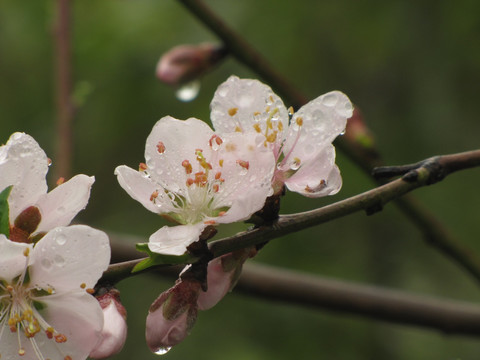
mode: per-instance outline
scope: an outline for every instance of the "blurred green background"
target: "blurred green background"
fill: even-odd
[[[478,148],[480,129],[478,114],[480,87],[480,1],[352,1],[211,0],[206,2],[259,50],[284,75],[311,99],[333,89],[343,90],[362,110],[387,164],[412,163],[427,157]],[[196,101],[184,104],[176,99],[174,91],[154,78],[155,64],[162,53],[178,44],[218,40],[174,0],[128,0],[106,1],[73,1],[73,60],[75,89],[81,103],[74,124],[74,172],[97,176],[89,205],[77,220],[106,231],[133,234],[145,240],[164,223],[129,197],[118,185],[112,171],[120,163],[135,167],[143,160],[144,142],[154,123],[162,116],[209,118],[209,103],[217,86],[233,73],[243,78],[258,76],[230,57],[219,68],[202,79],[202,89]],[[480,339],[444,335],[437,332],[260,300],[233,292],[211,311],[201,313],[190,337],[163,357],[167,359],[228,360],[345,359],[480,359]],[[392,204],[370,218],[361,213],[270,242],[253,261],[282,266],[324,276],[399,289],[415,293],[478,302],[480,298],[479,286],[469,276],[425,243],[420,234]],[[0,1],[0,143],[5,143],[12,132],[23,131],[33,135],[55,163],[55,122],[53,32],[55,13],[54,1]],[[472,250],[480,256],[479,195],[480,169],[460,172],[433,186],[417,190],[414,194]],[[128,313],[129,335],[124,351],[113,359],[155,359],[144,343],[144,319],[151,301],[174,282],[143,275],[119,284]],[[337,159],[345,183],[341,192],[333,197],[311,200],[290,193],[282,200],[282,214],[312,209],[370,189],[374,183],[340,152]],[[226,234],[239,228],[233,226],[222,229]]]

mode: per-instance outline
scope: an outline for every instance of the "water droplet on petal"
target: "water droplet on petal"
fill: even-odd
[[[170,347],[162,347],[160,348],[154,352],[157,355],[163,355],[167,353],[168,353],[168,351],[172,348]]]
[[[334,106],[337,104],[338,100],[337,94],[333,93],[328,93],[330,94],[326,94],[323,98],[322,101],[325,106],[333,107]]]
[[[60,267],[63,267],[65,264],[65,260],[62,256],[58,255],[56,255],[54,259],[55,264]]]
[[[45,270],[49,270],[52,266],[52,264],[50,260],[46,258],[42,258],[41,262],[40,262],[42,266]]]
[[[177,99],[184,102],[188,102],[194,100],[197,96],[200,90],[200,81],[196,80],[194,81],[186,84],[182,86],[177,90],[176,95]]]
[[[59,245],[64,245],[66,243],[67,239],[65,235],[63,234],[59,234],[56,238],[56,243]]]

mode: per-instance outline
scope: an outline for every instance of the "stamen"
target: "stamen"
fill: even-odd
[[[259,123],[255,123],[253,126],[253,128],[254,128],[256,132],[260,133],[261,132],[261,128]]]
[[[302,126],[303,124],[303,118],[301,117],[297,117],[296,120],[296,122],[298,126]]]
[[[166,150],[165,146],[163,142],[159,141],[157,145],[157,149],[158,153],[163,154],[165,151]]]
[[[235,128],[235,132],[243,132],[242,128],[237,125]]]
[[[147,165],[145,163],[141,162],[139,165],[139,171],[142,172],[147,170]]]
[[[155,202],[155,201],[159,194],[158,190],[156,190],[151,194],[150,199],[151,202]]]
[[[228,110],[228,114],[233,117],[237,112],[238,110],[238,108],[231,108]]]
[[[249,169],[249,162],[244,160],[238,160],[235,162],[243,168],[247,170]]]
[[[65,182],[65,178],[63,177],[59,177],[59,178],[56,182],[56,184],[57,186],[63,184]]]
[[[185,168],[186,174],[191,174],[193,170],[191,163],[187,160],[183,160],[182,165]]]
[[[209,225],[213,225],[217,223],[213,220],[206,220],[208,221],[204,221],[204,224]]]

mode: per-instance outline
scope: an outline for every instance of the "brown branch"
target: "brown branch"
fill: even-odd
[[[233,293],[242,293],[272,301],[285,302],[291,305],[306,306],[321,310],[325,310],[362,316],[367,318],[399,324],[403,324],[428,328],[451,334],[469,335],[480,336],[480,307],[468,303],[414,295],[399,291],[388,290],[373,286],[367,286],[340,281],[265,265],[246,263],[243,268],[242,274],[235,288]],[[125,236],[116,235],[112,244],[113,257],[117,262],[141,255],[133,251],[131,247],[122,244]],[[173,279],[177,278],[181,268],[177,266],[156,268],[155,274]],[[122,269],[124,263],[113,265],[118,270]],[[136,239],[127,239],[131,243]],[[128,271],[127,267],[122,271]]]
[[[63,177],[69,177],[71,174],[72,144],[73,136],[72,126],[74,115],[74,109],[71,101],[72,83],[70,31],[70,0],[57,0],[57,21],[54,32],[55,42],[55,49],[56,69],[55,73],[56,79],[56,97],[57,119],[57,146],[55,158],[55,166],[56,178]]]
[[[380,211],[384,205],[419,187],[428,185],[439,180],[442,173],[442,179],[453,172],[480,164],[480,150],[437,157],[420,162],[417,168],[413,168],[401,178],[371,190],[324,207],[306,212],[289,215],[281,215],[277,221],[271,226],[263,226],[222,239],[210,242],[209,249],[215,258],[233,251],[255,245],[310,227],[314,226],[363,210],[370,214]],[[436,242],[435,246],[447,256],[455,260],[476,279],[480,282],[480,261],[469,251],[457,245],[446,241],[439,246]],[[111,265],[104,276],[111,281],[118,281],[125,277],[130,276],[129,272],[140,260],[132,260],[124,263]]]
[[[200,20],[220,38],[224,41],[225,45],[238,60],[254,71],[283,96],[286,102],[297,108],[307,103],[306,97],[296,90],[283,76],[276,72],[270,64],[249,44],[237,33],[231,29],[228,25],[200,0],[179,0],[192,14]],[[445,254],[449,254],[457,262],[475,276],[479,281],[480,267],[475,259],[463,261],[471,256],[458,255],[468,253],[459,242],[429,210],[422,206],[411,196],[407,195],[400,199],[396,200],[396,204],[400,209],[420,230],[429,244]],[[335,145],[363,170],[368,173],[375,167],[381,165],[381,160],[378,154],[378,150],[373,148],[365,148],[359,145],[350,143],[343,138],[339,138],[335,141]],[[354,112],[354,116],[362,117],[357,107]],[[382,180],[376,183],[383,184]]]
[[[439,299],[430,297],[416,296],[403,292],[383,289],[378,287],[361,285],[338,281],[319,277],[297,272],[275,268],[269,266],[246,264],[236,288],[238,290],[273,301],[280,301],[292,304],[359,315],[378,320],[429,328],[451,334],[472,335],[476,336],[480,335],[480,307],[469,303]]]

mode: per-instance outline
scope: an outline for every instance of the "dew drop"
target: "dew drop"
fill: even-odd
[[[54,257],[54,261],[57,266],[63,267],[65,264],[65,260],[62,256],[58,255],[57,255]]]
[[[42,258],[41,262],[40,262],[42,266],[45,270],[49,270],[52,266],[52,264],[50,260],[46,258]]]
[[[66,243],[67,239],[65,235],[63,234],[59,234],[56,238],[56,243],[59,245],[64,245]]]
[[[248,172],[249,171],[245,168],[243,167],[242,166],[239,172],[239,175],[243,176],[247,174]]]
[[[290,168],[290,169],[295,171],[299,169],[300,167],[300,162],[297,162],[295,161],[291,163]]]
[[[167,353],[168,353],[171,348],[172,347],[162,347],[160,348],[154,352],[157,355],[163,355]]]
[[[200,89],[200,81],[196,80],[182,86],[177,90],[176,95],[177,99],[184,102],[188,102],[193,100],[198,96]]]
[[[322,102],[325,106],[332,107],[336,105],[338,101],[338,98],[336,94],[334,93],[330,93],[328,94],[327,94],[323,97]]]

